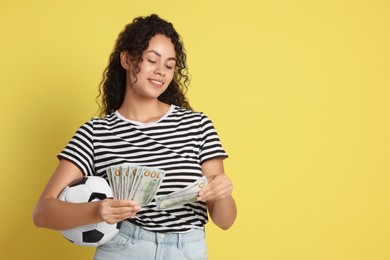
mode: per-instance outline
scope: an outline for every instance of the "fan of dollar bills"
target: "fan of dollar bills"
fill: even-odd
[[[106,168],[106,171],[111,188],[115,199],[122,199],[135,201],[142,207],[150,203],[156,195],[165,175],[165,171],[155,168],[126,163],[126,164],[115,165]],[[207,185],[207,178],[204,176],[193,183],[182,189],[174,192],[167,195],[156,197],[156,205],[158,209],[164,209],[180,205],[197,201],[199,190]]]
[[[107,167],[106,171],[111,188],[112,189],[114,198],[119,199],[132,200],[137,202],[142,207],[150,203],[155,196],[165,175],[165,171],[159,169],[148,167],[131,164],[123,164]]]

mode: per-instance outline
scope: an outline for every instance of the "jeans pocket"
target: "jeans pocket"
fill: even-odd
[[[115,237],[106,243],[98,247],[97,250],[100,251],[98,250],[109,252],[118,252],[123,250],[126,248],[129,241],[130,237],[120,232],[115,236]]]
[[[189,260],[203,260],[207,259],[207,246],[205,242],[205,240],[201,240],[192,242],[188,243],[185,243],[183,248],[185,257]]]

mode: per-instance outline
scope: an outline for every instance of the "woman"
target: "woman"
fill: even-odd
[[[111,224],[123,221],[119,234],[110,241],[96,249],[95,259],[207,259],[206,248],[204,238],[204,226],[208,220],[207,210],[214,224],[225,230],[231,227],[236,217],[236,206],[231,194],[233,187],[230,180],[224,172],[223,161],[227,156],[221,145],[212,123],[204,114],[192,111],[184,92],[188,84],[186,57],[180,37],[171,24],[155,15],[135,18],[119,35],[102,83],[100,92],[102,97],[101,118],[94,118],[82,125],[62,152],[58,156],[60,160],[58,165],[37,203],[33,216],[36,226],[59,230],[63,230],[83,225],[105,221]],[[201,189],[196,202],[158,211],[154,200],[148,205],[142,208],[133,200],[106,199],[102,201],[78,204],[63,202],[57,199],[59,192],[72,181],[86,175],[94,175],[106,178],[105,167],[121,163],[133,163],[162,169],[167,172],[156,196],[164,195],[181,189],[203,176],[207,177],[208,185]]]

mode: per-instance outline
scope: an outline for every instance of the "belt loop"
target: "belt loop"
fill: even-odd
[[[134,244],[135,244],[135,240],[138,239],[140,228],[138,225],[133,224],[134,230],[133,235],[132,233],[133,237],[131,243]]]
[[[178,233],[178,249],[181,250],[182,250],[183,246],[182,238],[182,234],[180,233]]]

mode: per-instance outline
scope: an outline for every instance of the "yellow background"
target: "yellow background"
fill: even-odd
[[[226,162],[226,171],[235,184],[234,193],[240,214],[235,225],[227,232],[218,229],[211,224],[206,225],[210,259],[326,260],[390,260],[390,124],[389,120],[390,104],[390,3],[384,0],[262,1],[129,1],[26,1],[0,0],[0,106],[2,112],[0,134],[1,214],[0,259],[91,259],[94,248],[78,247],[66,241],[58,231],[34,228],[31,216],[36,201],[57,163],[56,154],[64,147],[78,127],[96,113],[97,87],[118,33],[135,17],[155,12],[172,22],[184,39],[192,81],[188,94],[194,109],[205,112],[213,121],[230,158]]]

